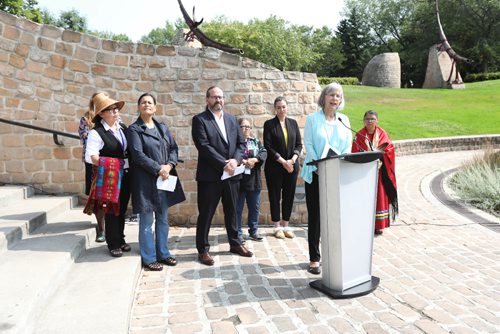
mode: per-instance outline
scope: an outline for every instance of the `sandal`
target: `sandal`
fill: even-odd
[[[110,253],[112,257],[121,257],[123,254],[121,249],[119,247],[118,249],[114,249],[110,250]]]
[[[143,265],[146,270],[153,271],[161,271],[163,270],[163,266],[158,262],[154,262],[147,264],[143,264]]]
[[[129,244],[125,243],[122,245],[120,246],[122,247],[120,247],[123,252],[130,252],[131,250],[131,246]]]
[[[172,257],[168,257],[168,258],[160,260],[159,262],[164,264],[168,266],[175,266],[177,265],[177,261],[176,259]]]

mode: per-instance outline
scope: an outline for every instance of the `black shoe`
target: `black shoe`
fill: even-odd
[[[249,239],[253,240],[254,241],[261,241],[263,240],[263,236],[262,238],[259,234],[256,233],[254,234],[249,235]]]
[[[321,270],[319,266],[317,267],[312,267],[310,266],[307,271],[312,274],[317,275],[319,275],[321,272]]]

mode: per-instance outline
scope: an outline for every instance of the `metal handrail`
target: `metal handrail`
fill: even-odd
[[[56,130],[48,129],[41,127],[29,124],[22,123],[14,121],[1,118],[0,117],[0,122],[1,122],[17,126],[28,128],[35,130],[51,133],[52,133],[53,137],[54,143],[59,146],[64,146],[64,142],[59,141],[58,135],[67,137],[80,140],[80,137],[77,135],[64,132]]]

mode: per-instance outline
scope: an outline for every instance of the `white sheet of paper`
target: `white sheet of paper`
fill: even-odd
[[[170,175],[167,180],[163,180],[161,176],[158,177],[157,182],[157,187],[159,190],[163,190],[172,192],[176,189],[175,188],[177,181],[177,177],[172,175]]]
[[[334,152],[335,152],[335,155],[337,155],[339,154],[334,151],[332,147],[328,144],[326,144],[322,153],[321,158],[321,159],[326,158],[330,150],[330,149]]]
[[[235,170],[233,175],[229,175],[225,170],[222,175],[221,180],[225,180],[226,179],[240,174],[244,172],[245,168],[245,166],[246,165],[242,164],[238,166],[237,166]]]

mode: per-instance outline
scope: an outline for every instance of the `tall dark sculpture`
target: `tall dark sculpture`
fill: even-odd
[[[195,9],[193,5],[193,20],[189,15],[182,4],[181,0],[178,0],[179,5],[185,21],[189,28],[189,32],[185,34],[185,41],[192,41],[195,35],[202,45],[211,47],[216,48],[223,51],[231,53],[238,53],[242,54],[244,53],[242,49],[234,48],[230,46],[214,41],[207,37],[198,27],[203,21],[203,19],[197,22],[195,20],[195,14],[194,16]]]
[[[438,51],[444,51],[448,54],[452,61],[451,69],[450,70],[450,74],[447,81],[448,84],[463,84],[459,78],[459,74],[458,70],[457,63],[458,62],[472,63],[472,60],[461,56],[454,51],[447,39],[442,26],[440,19],[438,0],[435,0],[437,19],[439,29],[439,33],[440,43],[438,46]],[[455,77],[454,81],[451,81],[453,72],[455,69]]]

